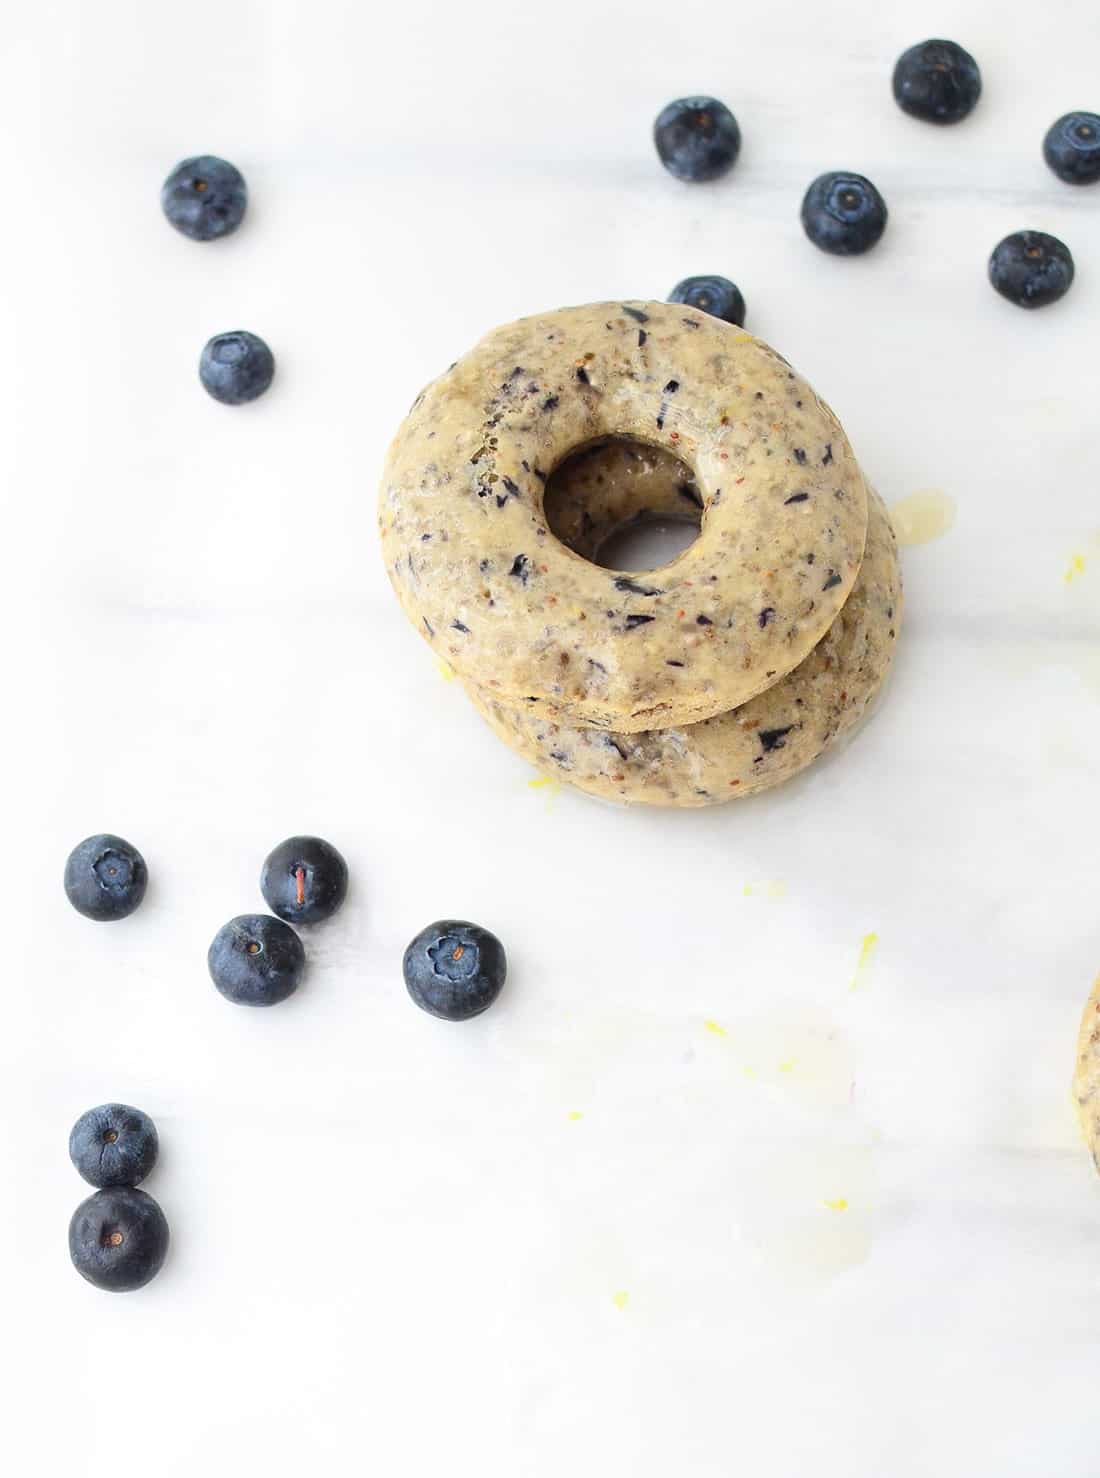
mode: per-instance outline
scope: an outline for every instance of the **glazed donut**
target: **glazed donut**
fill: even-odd
[[[527,318],[493,332],[419,396],[389,450],[380,497],[381,540],[388,573],[407,614],[430,644],[467,681],[509,705],[535,700],[568,721],[630,732],[700,721],[740,705],[801,663],[831,626],[856,581],[866,537],[867,501],[864,481],[837,418],[776,352],[734,326],[679,304],[604,303]],[[700,536],[675,561],[645,576],[600,568],[553,535],[544,512],[544,486],[557,465],[578,449],[612,435],[672,450],[688,466],[700,504]]]
[[[636,733],[611,732],[550,721],[537,705],[509,705],[469,686],[469,695],[497,734],[529,761],[563,781],[600,797],[665,806],[705,806],[753,794],[790,779],[857,726],[887,677],[902,616],[902,593],[896,541],[882,500],[871,491],[866,554],[852,594],[822,640],[793,672],[739,708],[695,725]],[[614,481],[614,461],[605,470],[605,482]],[[599,475],[594,463],[581,474],[591,478]],[[676,470],[666,468],[666,481],[676,482]]]

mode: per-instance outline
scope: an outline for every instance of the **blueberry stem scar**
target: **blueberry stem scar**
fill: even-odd
[[[305,870],[300,866],[295,870],[297,904],[301,906],[305,900],[304,890]]]

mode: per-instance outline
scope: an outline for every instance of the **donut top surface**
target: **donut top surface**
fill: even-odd
[[[742,330],[680,305],[627,302],[564,309],[498,328],[420,394],[390,447],[380,496],[380,527],[387,570],[406,612],[433,647],[464,679],[507,701],[536,700],[574,722],[629,731],[700,721],[748,700],[796,666],[825,633],[847,598],[859,570],[867,527],[867,495],[860,470],[836,417],[777,353]],[[544,504],[546,485],[556,466],[579,449],[612,436],[666,448],[685,462],[700,536],[670,564],[644,573],[603,569],[553,535]]]

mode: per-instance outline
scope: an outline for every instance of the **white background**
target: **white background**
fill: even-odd
[[[1100,596],[1096,331],[1100,300],[1100,192],[1060,185],[1039,158],[1044,128],[1070,107],[1100,108],[1100,18],[1094,4],[740,3],[256,3],[40,0],[6,14],[0,83],[5,219],[0,283],[4,625],[5,959],[0,1078],[7,1178],[1,1217],[3,1451],[13,1473],[356,1474],[596,1475],[1080,1478],[1096,1473],[1100,1195],[1068,1101],[1078,1016],[1100,957],[1097,834]],[[695,271],[727,273],[747,294],[750,328],[778,346],[832,402],[887,501],[938,487],[958,504],[954,529],[905,555],[908,619],[885,708],[849,750],[777,794],[709,813],[625,812],[543,785],[487,732],[397,611],[377,554],[373,501],[385,445],[418,388],[493,325],[527,312],[611,296],[658,297]],[[171,1260],[145,1292],[100,1295],[70,1269],[65,1227],[83,1189],[65,1154],[71,1121],[111,1097],[140,1104],[159,1122],[163,1160],[148,1184],[173,1225]],[[354,883],[343,915],[309,937],[309,983],[278,1011],[234,1010],[209,985],[204,950],[222,921],[260,905],[255,878],[268,847],[301,829],[329,836],[348,856]],[[446,913],[485,922],[507,942],[511,979],[496,1008],[462,1028],[432,1021],[405,998],[399,956],[416,929]],[[656,165],[650,122],[667,99],[711,90],[738,113],[745,143],[736,172],[712,188],[679,185]],[[971,121],[940,131],[903,117],[888,90],[896,54],[926,35],[955,36],[980,58],[986,91]],[[68,909],[59,880],[70,845],[101,828],[132,838],[151,866],[147,904],[127,923],[101,928]],[[237,162],[252,192],[246,225],[233,240],[201,247],[165,225],[157,190],[179,157],[209,150]],[[797,207],[810,178],[837,166],[870,174],[891,206],[885,240],[863,260],[826,259],[802,237]],[[1035,315],[1012,309],[985,282],[988,250],[1017,227],[1052,229],[1074,248],[1079,279],[1064,304]],[[199,389],[195,362],[208,335],[243,326],[268,338],[280,365],[272,393],[249,409],[221,408]]]

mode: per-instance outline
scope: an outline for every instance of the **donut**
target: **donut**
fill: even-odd
[[[1073,1095],[1082,1131],[1095,1166],[1100,1172],[1100,976],[1098,976],[1087,999],[1082,1016],[1078,1039],[1077,1059],[1073,1081]]]
[[[380,495],[379,529],[387,571],[407,615],[423,636],[463,679],[510,705],[535,700],[565,721],[630,732],[697,722],[740,705],[796,667],[820,641],[846,602],[859,570],[868,522],[864,479],[837,419],[779,354],[744,331],[683,305],[624,302],[563,309],[496,329],[419,395],[388,451]],[[675,452],[687,469],[699,506],[699,537],[677,559],[646,575],[600,568],[554,535],[544,510],[546,482],[564,459],[611,436]]]
[[[889,669],[902,616],[902,593],[896,540],[882,500],[872,491],[865,557],[853,591],[825,636],[797,668],[766,691],[733,710],[694,725],[636,733],[612,732],[552,721],[535,705],[507,705],[482,689],[466,688],[474,703],[500,737],[536,766],[594,796],[664,806],[705,806],[754,794],[791,778],[856,727],[881,688]],[[623,474],[613,455],[603,470],[605,486]],[[597,457],[579,475],[589,479],[600,477]],[[665,466],[665,480],[675,482],[676,473]],[[662,475],[659,465],[647,475],[655,480]]]

